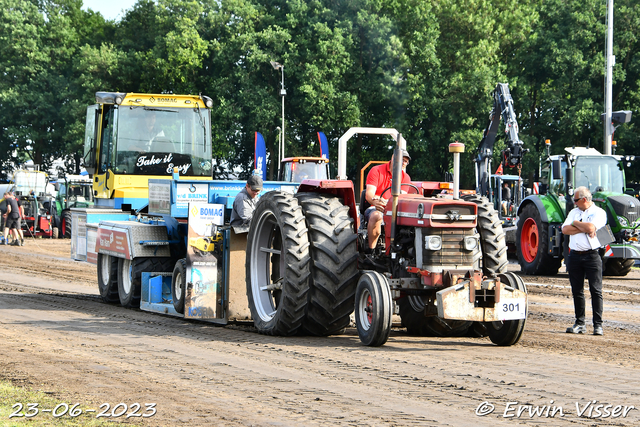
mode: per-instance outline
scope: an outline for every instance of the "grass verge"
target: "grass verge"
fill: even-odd
[[[17,387],[5,380],[0,380],[0,426],[7,427],[27,425],[31,426],[82,427],[90,427],[113,426],[116,422],[101,418],[95,416],[103,409],[80,403],[76,406],[76,402],[63,402],[41,391],[31,391],[25,388]],[[127,422],[126,426],[133,426],[137,425]],[[87,408],[98,412],[86,412]]]

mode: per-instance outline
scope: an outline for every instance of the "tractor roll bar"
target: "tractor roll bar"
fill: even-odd
[[[406,142],[402,136],[400,135],[398,131],[392,128],[377,128],[355,127],[350,129],[339,139],[338,154],[338,173],[337,180],[346,180],[347,178],[346,170],[347,162],[347,142],[354,134],[369,134],[390,135],[396,140],[400,139],[402,146],[406,148]]]

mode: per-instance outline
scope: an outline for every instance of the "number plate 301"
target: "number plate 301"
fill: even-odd
[[[527,303],[526,298],[514,298],[512,299],[503,299],[496,305],[495,310],[496,317],[500,320],[512,320],[525,319],[526,315]]]

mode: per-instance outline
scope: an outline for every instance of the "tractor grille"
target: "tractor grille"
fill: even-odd
[[[456,225],[461,225],[467,223],[473,223],[476,214],[474,206],[454,205],[438,204],[433,206],[432,217],[432,223],[436,226],[439,224],[453,224],[454,220],[448,219],[439,219],[443,217],[449,217],[450,214],[460,215],[461,218],[474,218],[471,220],[467,219],[454,221]]]
[[[444,267],[467,266],[473,266],[480,257],[480,244],[479,239],[476,249],[469,251],[464,248],[464,237],[469,236],[475,236],[479,238],[474,229],[444,229],[424,228],[422,230],[423,236],[440,236],[442,240],[442,250],[434,251],[425,248],[424,237],[422,247],[423,259],[422,257],[423,268]]]
[[[640,216],[640,201],[632,197],[624,195],[619,196],[613,196],[608,198],[608,199],[615,211],[616,215],[625,217],[630,223],[634,223]]]

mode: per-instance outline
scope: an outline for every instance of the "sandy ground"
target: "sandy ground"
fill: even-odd
[[[344,335],[326,338],[261,336],[248,325],[219,326],[158,315],[102,303],[97,292],[95,266],[69,260],[69,241],[30,240],[25,247],[0,247],[0,378],[36,390],[44,390],[62,403],[82,402],[100,411],[105,403],[133,413],[137,402],[142,406],[136,414],[151,414],[144,404],[154,403],[157,413],[149,417],[110,417],[119,421],[151,426],[187,425],[258,426],[388,426],[601,425],[624,426],[640,425],[640,305],[640,272],[636,269],[626,278],[605,278],[605,336],[569,335],[563,331],[573,323],[573,308],[568,279],[562,271],[557,277],[524,277],[530,292],[530,315],[521,341],[513,347],[502,348],[492,345],[488,338],[434,338],[410,336],[401,328],[394,328],[387,344],[379,348],[363,347],[354,328],[348,328]],[[11,425],[15,420],[0,419],[0,425]],[[51,415],[43,413],[34,418],[51,419]],[[518,272],[517,264],[509,267]]]

